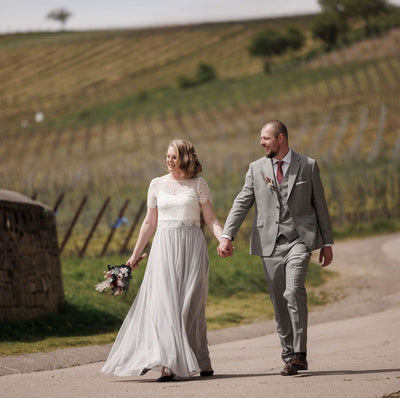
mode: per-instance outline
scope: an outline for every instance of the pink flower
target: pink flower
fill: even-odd
[[[275,191],[275,188],[273,180],[267,176],[264,175],[263,171],[260,172],[263,178],[268,185],[269,188],[273,191]]]

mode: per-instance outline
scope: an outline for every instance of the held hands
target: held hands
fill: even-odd
[[[225,258],[233,255],[234,247],[232,244],[231,240],[227,238],[221,238],[219,246],[217,248],[218,255],[222,258]]]
[[[146,257],[147,257],[147,253],[143,253],[139,258],[135,258],[132,253],[132,255],[128,260],[126,263],[126,265],[130,267],[132,271],[135,269],[139,268],[139,262]]]

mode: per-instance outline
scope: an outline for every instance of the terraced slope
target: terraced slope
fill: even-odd
[[[184,137],[193,141],[199,153],[212,189],[217,210],[224,215],[241,185],[248,162],[262,155],[258,143],[259,129],[266,120],[277,118],[284,120],[289,127],[292,147],[319,160],[335,225],[338,229],[355,223],[386,218],[399,219],[400,175],[400,119],[399,114],[400,30],[393,30],[381,37],[364,41],[302,63],[279,59],[272,73],[265,76],[259,60],[248,57],[246,48],[253,33],[269,24],[283,28],[290,22],[305,26],[310,19],[227,23],[164,29],[11,36],[0,36],[0,113],[2,120],[0,128],[0,180],[2,187],[31,195],[36,191],[40,200],[52,204],[62,191],[68,192],[69,200],[65,202],[59,216],[60,226],[66,225],[84,192],[90,194],[88,210],[81,222],[89,224],[105,197],[111,195],[116,203],[115,210],[128,195],[136,205],[145,197],[149,179],[163,172],[163,157],[166,145],[174,137]],[[216,68],[219,79],[209,84],[186,90],[178,89],[175,79],[178,74],[192,74],[201,60]],[[39,108],[45,115],[44,121],[36,124],[32,118]],[[23,119],[27,128],[20,127]],[[306,49],[316,45],[310,42]]]

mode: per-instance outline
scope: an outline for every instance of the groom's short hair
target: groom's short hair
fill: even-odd
[[[270,125],[272,125],[274,129],[275,134],[275,138],[277,138],[281,133],[287,140],[288,138],[288,132],[287,128],[284,123],[278,120],[274,120],[267,122],[264,126],[262,130],[266,127]]]

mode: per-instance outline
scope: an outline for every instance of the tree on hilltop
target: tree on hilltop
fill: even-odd
[[[287,33],[271,29],[267,29],[257,33],[252,37],[250,45],[248,46],[248,50],[251,55],[263,57],[264,70],[267,74],[270,70],[271,64],[271,57],[283,54],[290,49],[297,50],[304,46],[305,37],[302,31],[297,27],[289,27],[286,32]]]
[[[62,8],[51,11],[46,17],[47,19],[51,19],[57,21],[61,23],[61,30],[64,30],[67,21],[72,15],[72,13],[65,9]]]
[[[370,28],[371,20],[384,13],[389,12],[392,8],[388,0],[318,0],[321,7],[324,12],[331,12],[337,15],[338,20],[340,21],[342,34],[345,36],[348,29],[348,20],[351,19],[355,20],[360,19],[364,21],[367,34],[370,34]]]
[[[315,17],[312,22],[311,27],[312,34],[315,39],[319,39],[325,44],[326,50],[332,49],[337,43],[339,37],[340,27],[340,22],[338,21],[338,17],[335,13],[324,12]]]
[[[338,32],[346,42],[346,37],[349,30],[349,26],[348,21],[350,17],[348,8],[346,6],[348,0],[318,0],[323,12],[324,18],[330,18],[331,23],[334,18],[335,18],[337,22],[339,27]],[[336,16],[328,17],[329,14]]]
[[[293,50],[297,50],[301,49],[304,45],[305,41],[305,36],[301,29],[296,26],[289,26],[287,29],[286,34],[286,38],[288,46],[288,48]]]
[[[383,14],[387,13],[391,10],[391,6],[387,0],[347,0],[348,2],[347,6],[348,12],[351,16],[355,18],[359,18],[363,20],[365,24],[365,29],[367,34],[371,34],[370,24],[371,26],[371,20]]]

